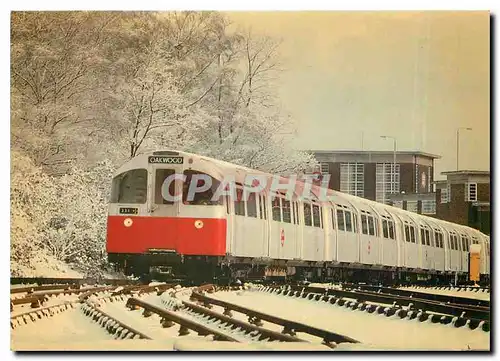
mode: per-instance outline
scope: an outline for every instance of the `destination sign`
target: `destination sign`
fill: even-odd
[[[183,157],[174,157],[154,156],[149,156],[148,159],[148,163],[161,164],[183,164]]]
[[[119,213],[122,214],[138,214],[138,208],[119,208]]]

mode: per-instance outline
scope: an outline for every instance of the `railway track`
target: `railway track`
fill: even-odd
[[[441,294],[425,293],[412,290],[408,290],[397,288],[392,288],[376,286],[358,285],[353,287],[347,286],[345,290],[361,290],[379,293],[422,299],[426,300],[437,301],[448,304],[478,306],[485,307],[489,309],[490,305],[490,301],[475,299],[459,296],[450,296]]]
[[[434,298],[430,295],[406,290],[370,286],[329,289],[318,287],[264,285],[236,286],[232,287],[207,284],[196,287],[182,287],[175,283],[138,284],[134,282],[121,285],[101,285],[85,286],[83,282],[72,282],[65,284],[47,284],[11,289],[11,328],[13,332],[25,327],[36,327],[35,323],[43,319],[52,319],[44,325],[60,322],[55,319],[64,312],[71,320],[78,315],[78,324],[90,321],[88,335],[98,335],[100,331],[91,331],[96,327],[106,331],[102,334],[117,340],[130,339],[160,341],[167,340],[169,345],[177,340],[199,340],[203,342],[217,341],[246,345],[265,345],[280,344],[281,350],[287,343],[302,347],[322,347],[326,350],[342,345],[359,343],[358,339],[342,334],[343,330],[336,328],[334,332],[321,328],[326,326],[316,323],[316,327],[290,319],[292,315],[283,314],[283,318],[260,307],[259,311],[252,309],[251,302],[245,307],[234,297],[244,293],[248,298],[254,290],[269,292],[281,296],[298,297],[317,302],[327,303],[356,310],[408,319],[446,324],[452,323],[455,327],[466,326],[472,329],[489,330],[489,307],[475,299],[475,304],[458,297],[447,298],[448,303],[443,302],[443,298]],[[227,299],[221,294],[233,295]]]
[[[371,313],[376,312],[380,314],[384,314],[388,317],[396,315],[403,319],[417,319],[422,322],[429,320],[434,323],[451,324],[457,327],[467,326],[472,329],[480,327],[484,331],[490,331],[490,316],[489,307],[455,303],[446,303],[439,301],[422,298],[411,297],[379,292],[357,290],[331,289],[319,287],[285,286],[265,287],[260,287],[260,290],[292,297],[300,297],[315,301],[325,302]]]

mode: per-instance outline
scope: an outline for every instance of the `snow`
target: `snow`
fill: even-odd
[[[51,317],[43,317],[35,322],[20,326],[11,331],[11,349],[14,350],[28,349],[32,350],[45,349],[52,349],[47,347],[46,344],[59,345],[58,349],[63,350],[77,340],[84,339],[91,344],[97,341],[106,340],[112,340],[113,336],[108,333],[94,324],[89,317],[85,316],[78,308],[66,310]]]
[[[479,329],[471,330],[467,327],[456,328],[452,325],[432,324],[429,320],[422,323],[417,320],[402,320],[397,316],[388,317],[379,314],[363,312],[321,302],[271,294],[255,291],[248,291],[238,295],[232,292],[218,292],[210,296],[263,312],[317,327],[348,336],[366,344],[389,350],[394,348],[405,349],[436,350],[465,350],[469,347],[473,349],[489,349],[489,342],[490,334]]]

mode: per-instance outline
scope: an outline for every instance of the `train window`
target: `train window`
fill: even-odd
[[[344,231],[345,229],[344,215],[344,211],[340,209],[337,209],[337,215],[338,229]]]
[[[183,184],[183,195],[182,193],[183,204],[188,205],[222,205],[222,197],[216,200],[212,199],[214,194],[218,188],[220,184],[218,180],[212,177],[205,173],[191,170],[185,170],[184,174],[186,178]],[[209,189],[202,191],[197,191],[192,195],[189,194],[189,190],[192,182],[196,181],[196,187],[203,187],[205,184],[205,178],[210,177],[211,181],[211,185]]]
[[[228,214],[230,214],[230,206],[229,204],[230,200],[229,196],[226,195],[224,198],[225,198],[226,208],[227,215]]]
[[[282,199],[281,202],[282,202],[283,222],[287,223],[291,223],[291,210],[290,201],[285,199]]]
[[[166,193],[165,195],[166,190],[164,188],[164,184],[168,177],[175,175],[175,170],[171,169],[156,169],[155,178],[155,204],[171,204],[175,203],[171,200],[165,199]],[[172,180],[169,184],[168,192],[168,196],[175,197],[175,188],[176,180]]]
[[[294,224],[300,224],[299,219],[298,204],[297,202],[292,202],[292,205],[294,217]]]
[[[257,210],[256,195],[254,192],[250,192],[248,195],[247,206],[247,216],[250,217],[257,218]]]
[[[389,238],[395,240],[395,235],[394,222],[392,221],[388,221],[389,229]]]
[[[462,242],[462,247],[463,251],[468,252],[469,250],[469,244],[468,240],[466,236],[462,236],[461,238]]]
[[[345,218],[345,230],[349,232],[353,232],[352,215],[352,213],[348,211],[346,211],[344,212]]]
[[[281,222],[281,200],[280,198],[275,196],[275,197],[272,204],[272,208],[273,220],[276,221]]]
[[[266,199],[264,195],[259,195],[259,203],[260,215],[261,219],[267,219],[266,204]]]
[[[405,224],[404,227],[405,236],[405,240],[406,242],[410,242],[410,237],[409,232],[408,225]]]
[[[388,221],[384,219],[382,219],[382,223],[383,235],[384,238],[389,238]]]
[[[427,228],[425,231],[426,240],[426,244],[429,246],[434,246],[431,243],[431,239],[430,232]]]
[[[375,221],[373,217],[371,216],[368,217],[368,222],[369,234],[373,236],[375,235]]]
[[[309,226],[313,226],[312,219],[311,204],[307,203],[305,203],[303,204],[304,216],[304,225]]]
[[[422,228],[420,228],[420,235],[422,244],[424,245],[426,244],[425,241],[425,230]]]
[[[147,197],[147,169],[134,169],[120,174],[114,178],[112,182],[111,203],[122,203],[145,204]]]
[[[312,205],[313,215],[313,223],[314,227],[317,227],[322,228],[321,210],[319,206],[317,205]]]
[[[368,223],[367,216],[365,214],[361,214],[361,225],[362,233],[368,235]]]
[[[245,216],[245,203],[243,199],[243,191],[241,188],[237,188],[236,191],[236,200],[234,201],[234,205],[235,215]]]

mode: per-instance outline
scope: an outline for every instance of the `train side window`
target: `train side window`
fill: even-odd
[[[337,209],[337,215],[338,229],[344,231],[345,231],[344,213],[344,211],[340,209]]]
[[[366,218],[368,218],[368,226],[369,234],[373,236],[375,236],[375,221],[373,217],[371,216],[370,216]]]
[[[389,238],[388,223],[389,222],[385,219],[382,219],[382,223],[383,237],[385,238]]]
[[[189,170],[185,170],[184,174],[186,178],[183,184],[183,195],[182,193],[183,204],[188,205],[222,205],[222,199],[214,200],[212,199],[214,194],[218,188],[220,184],[218,180],[212,177],[205,173],[197,171]],[[188,199],[188,194],[193,178],[199,176],[206,177],[210,177],[211,181],[211,187],[204,191],[200,192],[198,191],[194,193],[192,201]],[[197,179],[197,187],[202,187],[205,183],[205,179]]]
[[[247,216],[250,217],[257,218],[257,210],[256,195],[254,192],[250,192],[252,193],[249,193],[247,202]]]
[[[313,226],[312,219],[311,204],[309,203],[305,203],[303,204],[304,216],[304,225],[309,226]]]
[[[300,224],[299,209],[298,202],[293,202],[294,207],[295,221],[298,226]]]
[[[345,217],[345,230],[349,232],[353,232],[352,215],[353,214],[349,211],[345,211],[344,213]]]
[[[261,219],[267,219],[266,204],[266,199],[264,195],[260,195],[259,198],[259,203],[260,215]]]
[[[330,209],[331,219],[332,229],[335,229],[335,214],[333,209]]]
[[[291,210],[290,201],[283,198],[282,200],[281,198],[282,206],[283,218],[283,222],[287,223],[291,223]]]
[[[410,234],[409,227],[406,223],[404,226],[405,234],[405,240],[406,242],[410,242]]]
[[[415,234],[416,232],[415,227],[411,226],[410,225],[410,230],[411,242],[413,243],[417,243],[416,240],[416,234]]]
[[[225,195],[227,196],[224,196],[226,206],[226,210],[227,214],[230,214],[230,206],[229,204],[230,200],[229,196]]]
[[[241,188],[237,188],[236,191],[236,199],[234,202],[235,215],[245,216],[245,203],[243,199],[243,191]]]
[[[425,231],[427,245],[429,246],[433,246],[432,242],[431,242],[432,240],[431,239],[430,232],[427,228]]]
[[[395,240],[395,235],[394,222],[392,221],[388,221],[389,229],[389,238],[390,238],[394,240]]]
[[[361,214],[361,225],[362,233],[366,235],[368,235],[368,223],[367,216],[365,214]]]
[[[281,198],[275,196],[272,207],[273,219],[275,221],[281,222]]]
[[[319,206],[314,204],[312,205],[313,217],[313,223],[314,227],[322,228],[321,210]]]

